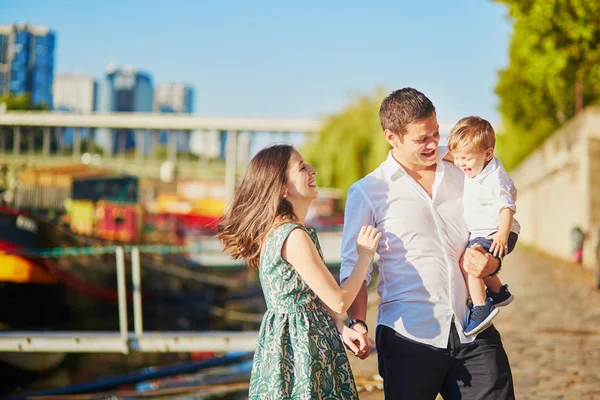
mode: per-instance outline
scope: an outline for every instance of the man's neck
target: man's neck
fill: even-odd
[[[396,155],[392,153],[393,158],[402,166],[407,173],[411,173],[418,174],[425,172],[435,172],[437,167],[437,162],[429,166],[420,165],[416,165],[412,163],[406,161]]]

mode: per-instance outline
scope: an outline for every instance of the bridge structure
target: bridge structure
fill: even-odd
[[[0,163],[23,162],[33,166],[42,166],[77,161],[91,162],[93,154],[82,154],[83,147],[94,148],[92,135],[88,135],[84,143],[82,132],[103,129],[112,132],[107,138],[110,142],[105,147],[101,157],[95,157],[104,167],[117,170],[125,170],[129,173],[141,176],[158,176],[162,160],[157,159],[156,150],[159,145],[159,135],[164,132],[168,134],[166,160],[176,166],[179,176],[187,178],[222,177],[226,180],[227,200],[232,196],[239,164],[238,156],[240,148],[240,133],[272,132],[277,133],[304,133],[309,134],[318,130],[320,124],[318,120],[306,119],[293,119],[216,117],[204,117],[184,114],[134,113],[79,114],[55,112],[11,111],[0,113]],[[204,160],[192,160],[179,154],[177,149],[178,139],[188,137],[193,132],[209,132],[212,131],[226,132],[225,166],[222,162],[211,163]],[[64,143],[64,131],[68,128],[73,129],[73,141],[71,154],[67,154]],[[132,156],[126,153],[125,148],[126,133],[134,131],[135,139]],[[12,134],[12,149],[7,149],[7,138]],[[112,151],[115,137],[118,143],[116,155]],[[52,142],[57,144],[56,149],[52,152]],[[41,152],[35,147],[41,141]],[[248,142],[244,142],[246,149],[241,149],[248,152]],[[22,146],[22,141],[26,141],[26,146]]]

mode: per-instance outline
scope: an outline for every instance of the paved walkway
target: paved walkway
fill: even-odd
[[[511,362],[517,399],[542,399],[546,400],[561,399],[600,399],[600,292],[594,289],[592,272],[571,264],[524,250],[519,250],[507,257],[501,277],[504,283],[508,283],[516,299],[511,305],[502,309],[495,323],[502,335],[505,347]],[[383,398],[383,392],[377,389],[377,381],[372,379],[377,372],[377,356],[373,353],[366,361],[360,361],[352,356],[352,366],[359,385],[372,388],[371,392],[361,391],[361,399],[374,400]],[[371,306],[368,321],[371,327],[375,326],[376,306]]]

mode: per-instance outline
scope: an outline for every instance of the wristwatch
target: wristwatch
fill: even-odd
[[[353,319],[348,322],[348,326],[351,328],[354,326],[352,325],[358,324],[356,323],[363,325],[368,333],[368,328],[367,324],[363,320],[357,319]]]
[[[498,264],[499,263],[497,268],[493,273],[489,275],[489,277],[493,277],[497,276],[500,272],[502,268],[502,258],[497,256],[493,256],[498,260]]]

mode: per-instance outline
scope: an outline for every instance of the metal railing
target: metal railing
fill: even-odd
[[[143,328],[142,309],[142,287],[140,253],[140,247],[136,246],[128,247],[119,246],[108,249],[97,248],[96,252],[114,251],[116,258],[116,268],[119,328],[119,332],[91,332],[75,331],[53,332],[19,331],[0,331],[0,352],[107,352],[128,354],[130,352],[181,352],[204,351],[254,351],[258,332],[254,331],[248,332],[215,331],[197,332],[145,332]],[[126,250],[131,252],[132,293],[134,329],[132,333],[128,327],[125,254]],[[61,249],[67,255],[76,255],[75,250]],[[163,246],[165,252],[174,251],[176,246]],[[80,249],[78,254],[86,254],[86,249]],[[142,245],[142,250],[147,250]]]

